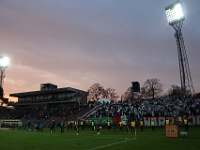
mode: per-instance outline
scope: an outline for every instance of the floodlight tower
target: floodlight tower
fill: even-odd
[[[180,75],[181,85],[181,95],[183,99],[189,94],[190,95],[194,94],[195,92],[192,81],[192,79],[189,64],[187,57],[186,51],[183,38],[182,35],[181,29],[182,29],[183,22],[185,19],[183,11],[181,2],[178,0],[177,1],[173,3],[166,7],[165,8],[167,18],[169,25],[171,25],[175,30],[175,35],[177,47],[178,56],[179,66]],[[190,93],[187,93],[188,92]]]
[[[0,87],[3,88],[3,80],[5,77],[5,71],[9,64],[9,58],[7,57],[0,56],[0,74],[1,72],[0,77]]]

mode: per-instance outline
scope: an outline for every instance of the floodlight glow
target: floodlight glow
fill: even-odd
[[[183,17],[184,17],[182,7],[180,3],[178,4],[174,7],[175,15],[175,19],[179,19]]]
[[[7,57],[0,57],[0,67],[7,67],[9,64],[9,58]]]
[[[172,25],[184,20],[185,18],[183,12],[181,3],[178,1],[170,5],[165,8],[167,19],[169,24]]]

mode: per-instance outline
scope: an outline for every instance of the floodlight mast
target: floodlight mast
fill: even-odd
[[[5,77],[5,71],[8,66],[9,62],[9,58],[7,57],[0,56],[0,74],[1,72],[0,77],[0,86],[3,90],[3,80]]]
[[[5,70],[2,70],[1,68],[0,72],[1,70],[0,83],[0,87],[4,88],[3,87],[3,80],[5,77]]]
[[[182,8],[182,5],[180,1],[179,0],[171,4],[165,8],[167,18],[169,25],[171,25],[175,30],[175,35],[177,47],[178,57],[179,62],[179,66],[181,85],[181,95],[182,99],[185,99],[186,96],[190,96],[195,93],[195,91],[193,85],[192,78],[191,74],[188,60],[185,47],[183,38],[181,30],[182,28],[183,22],[185,19]]]

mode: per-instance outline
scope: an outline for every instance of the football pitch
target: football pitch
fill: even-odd
[[[146,127],[142,133],[138,127],[135,134],[134,130],[129,133],[123,132],[118,129],[112,129],[109,132],[107,128],[103,128],[101,131],[101,134],[97,134],[97,132],[87,128],[82,131],[77,135],[75,130],[71,131],[65,130],[65,133],[60,133],[60,128],[56,128],[55,132],[51,133],[47,127],[43,132],[39,132],[22,130],[0,130],[0,150],[200,150],[200,127],[190,127],[189,129],[188,136],[184,137],[180,136],[177,138],[170,138],[165,136],[165,128],[163,127],[156,128],[156,131],[151,131],[151,128]],[[184,129],[180,127],[179,131],[183,131]]]

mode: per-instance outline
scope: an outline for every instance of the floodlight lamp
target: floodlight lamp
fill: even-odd
[[[170,25],[173,25],[182,21],[185,20],[185,19],[181,3],[178,1],[175,2],[166,7],[165,9],[168,22]]]
[[[7,57],[0,57],[0,67],[5,68],[9,65],[9,58]]]

